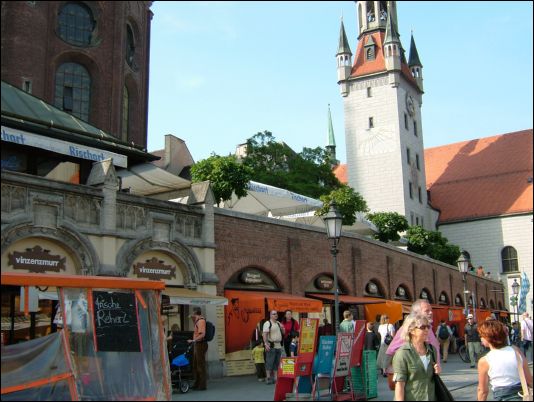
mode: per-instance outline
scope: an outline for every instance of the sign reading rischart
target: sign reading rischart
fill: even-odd
[[[35,147],[48,150],[54,152],[92,161],[101,161],[112,157],[114,165],[127,168],[127,156],[111,152],[64,141],[27,132],[9,127],[1,126],[1,137],[2,141],[10,142],[23,145]]]
[[[133,265],[134,273],[138,278],[146,278],[155,280],[176,278],[176,267],[169,265],[164,265],[163,261],[159,260],[155,257],[143,263],[138,263]]]
[[[66,257],[62,257],[58,255],[50,255],[50,250],[43,250],[40,246],[36,245],[33,249],[29,248],[24,252],[19,252],[15,251],[8,254],[8,264],[12,266],[15,269],[20,269],[29,270],[30,272],[43,273],[47,271],[59,272],[61,270],[65,271],[66,267],[65,268]]]

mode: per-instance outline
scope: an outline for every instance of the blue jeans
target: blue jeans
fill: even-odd
[[[523,399],[518,394],[518,392],[522,392],[521,384],[517,384],[509,387],[495,387],[493,390],[494,399],[497,401],[522,401]]]

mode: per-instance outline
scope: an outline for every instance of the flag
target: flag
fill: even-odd
[[[526,312],[526,304],[527,294],[529,293],[530,287],[530,283],[528,278],[525,272],[523,270],[521,278],[521,284],[519,296],[518,307],[518,313],[521,314],[525,312]]]

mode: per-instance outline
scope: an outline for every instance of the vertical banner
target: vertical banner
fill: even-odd
[[[312,366],[316,348],[319,322],[319,318],[302,318],[300,321],[300,329],[299,344],[298,346],[296,376],[302,376],[311,375],[312,371]]]
[[[321,336],[319,339],[319,347],[317,357],[317,363],[314,367],[314,374],[325,374],[332,375],[332,367],[333,363],[336,344],[336,336]]]
[[[342,377],[347,376],[349,372],[351,353],[352,352],[353,334],[351,333],[338,333],[337,338],[337,343],[336,347],[334,377]]]
[[[352,348],[351,358],[350,363],[350,367],[354,367],[361,366],[362,360],[362,355],[365,337],[366,329],[366,320],[356,320],[355,325],[354,338]]]

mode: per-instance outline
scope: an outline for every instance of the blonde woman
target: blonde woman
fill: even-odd
[[[436,362],[437,351],[427,342],[428,332],[432,329],[429,321],[427,317],[422,315],[409,315],[405,320],[401,329],[403,339],[405,343],[395,352],[393,359],[393,369],[394,373],[393,380],[395,383],[395,401],[436,401],[436,396],[434,378],[434,373],[440,374],[441,370],[440,366]]]
[[[378,328],[378,331],[380,335],[380,348],[378,354],[377,361],[377,365],[381,370],[382,375],[387,378],[386,368],[387,370],[388,365],[386,353],[388,346],[390,342],[386,342],[386,338],[393,338],[395,334],[395,329],[393,325],[389,323],[389,317],[386,315],[382,315],[380,319],[380,324]]]

